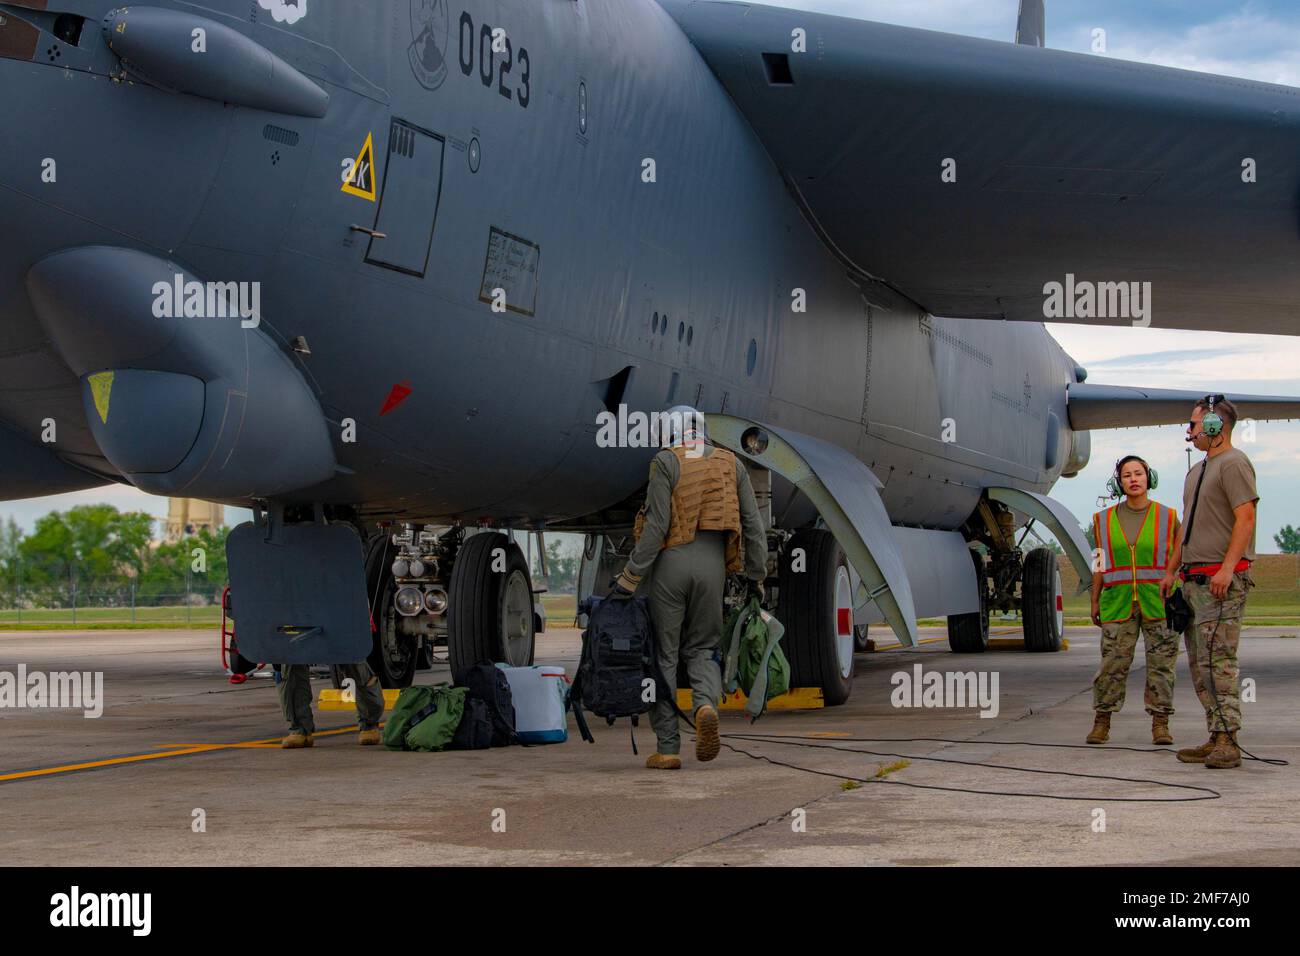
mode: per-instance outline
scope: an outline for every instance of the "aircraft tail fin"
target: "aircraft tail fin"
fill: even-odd
[[[1020,0],[1015,40],[1016,44],[1045,47],[1045,0]]]
[[[1071,429],[1088,430],[1185,423],[1192,408],[1206,393],[1195,391],[1084,384],[1069,385],[1067,396],[1067,409]],[[1300,418],[1300,398],[1247,395],[1227,393],[1226,397],[1235,404],[1242,419],[1268,420]]]

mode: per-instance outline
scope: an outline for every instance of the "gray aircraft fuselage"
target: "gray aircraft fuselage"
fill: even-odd
[[[58,8],[88,17],[79,47],[51,60],[43,46],[30,63],[0,56],[0,389],[0,420],[37,443],[47,417],[61,425],[54,451],[111,477],[90,434],[81,386],[49,343],[27,293],[26,274],[44,257],[77,246],[120,246],[165,258],[203,280],[261,283],[261,334],[284,346],[302,336],[311,352],[292,356],[327,417],[340,475],[289,498],[354,505],[369,518],[561,525],[629,498],[645,482],[648,450],[597,447],[597,416],[612,397],[645,412],[685,403],[814,435],[851,450],[884,482],[883,500],[894,523],[949,529],[960,526],[990,484],[1044,492],[1087,457],[1065,420],[1065,391],[1076,366],[1041,325],[934,318],[875,287],[868,298],[805,218],[747,122],[676,23],[654,0],[402,0],[357,4],[309,2],[297,23],[278,22],[254,0],[211,0],[202,8],[157,0],[226,23],[298,68],[330,96],[322,119],[267,112],[108,78],[116,59],[97,36],[109,0],[65,0]],[[341,170],[373,137],[375,201],[342,190]],[[508,52],[492,53],[492,27],[505,30]],[[57,160],[57,181],[41,181],[46,158]],[[504,313],[490,304],[495,287],[507,291]],[[356,441],[344,441],[343,419],[354,419]]]

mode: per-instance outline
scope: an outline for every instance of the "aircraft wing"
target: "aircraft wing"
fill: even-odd
[[[1045,284],[1151,282],[1151,326],[1300,334],[1300,89],[1046,49],[744,3],[661,0],[743,112],[821,237],[852,269],[890,286],[936,316],[1128,324],[1142,317],[1045,316]],[[955,182],[942,180],[945,160],[954,160]],[[806,52],[792,52],[800,28],[806,33]]]
[[[1192,407],[1206,392],[1105,385],[1071,384],[1067,392],[1067,410],[1071,429],[1080,430],[1104,429],[1166,424],[1187,423]],[[1236,405],[1241,419],[1285,419],[1300,418],[1300,399],[1292,398],[1224,393]]]

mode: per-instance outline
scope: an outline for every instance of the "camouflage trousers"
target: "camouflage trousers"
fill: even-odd
[[[282,680],[278,688],[282,712],[292,732],[299,732],[311,735],[315,729],[312,708],[312,693],[309,665],[282,665]],[[383,717],[385,706],[382,687],[365,660],[357,663],[336,665],[342,680],[352,679],[355,683],[355,702],[361,731],[377,728]]]
[[[1243,615],[1249,588],[1254,585],[1247,571],[1235,573],[1222,605],[1212,594],[1208,584],[1183,583],[1183,592],[1194,613],[1194,623],[1185,636],[1190,671],[1197,695],[1206,712],[1207,727],[1211,732],[1220,731],[1237,732],[1241,726],[1240,691],[1238,663],[1238,648]]]
[[[1127,679],[1135,654],[1139,630],[1143,636],[1145,645],[1146,675],[1144,701],[1146,712],[1152,716],[1174,714],[1173,695],[1179,636],[1168,628],[1164,620],[1143,619],[1136,605],[1129,621],[1102,624],[1101,664],[1093,682],[1094,711],[1111,713],[1120,711],[1125,701]]]

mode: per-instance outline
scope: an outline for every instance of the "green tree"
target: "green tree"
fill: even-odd
[[[74,586],[81,592],[121,589],[127,578],[139,575],[149,558],[153,518],[147,514],[138,512],[122,513],[109,504],[79,505],[65,512],[51,512],[38,520],[32,534],[22,539],[17,549],[23,566],[23,592],[52,597],[70,592]]]
[[[21,570],[21,556],[20,547],[23,536],[21,530],[11,516],[0,527],[0,607],[13,607],[16,602]]]
[[[208,603],[216,603],[228,581],[225,542],[229,529],[223,528],[216,531],[202,527],[197,533],[174,542],[163,543],[153,549],[137,583],[136,597],[139,602],[149,604],[180,604],[187,593],[202,597]]]
[[[1295,554],[1300,553],[1300,531],[1289,524],[1281,529],[1274,537],[1274,542],[1283,554]]]
[[[547,555],[548,585],[552,593],[572,593],[576,590],[579,561],[579,554],[565,548],[560,540],[551,540],[546,547]]]

